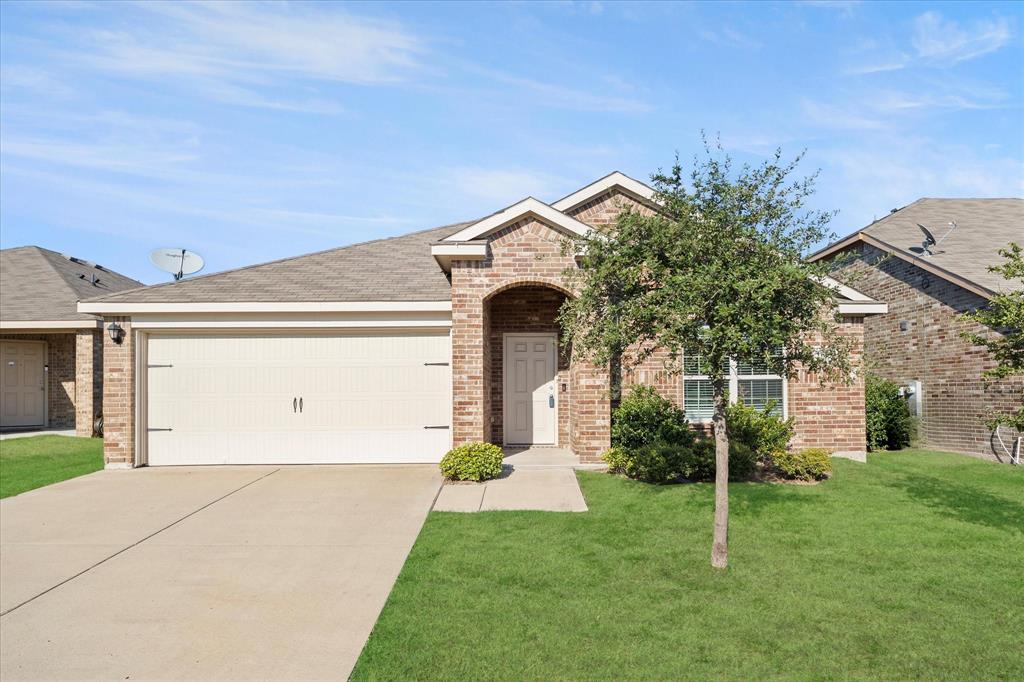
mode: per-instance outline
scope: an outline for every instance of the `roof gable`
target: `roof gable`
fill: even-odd
[[[860,243],[868,244],[915,265],[985,298],[1006,287],[1006,282],[997,274],[987,269],[999,262],[998,250],[1013,241],[1024,241],[1024,199],[1016,198],[994,199],[953,199],[923,198],[820,250],[809,257],[812,261],[830,257]],[[932,249],[932,256],[922,253],[920,247],[922,236],[918,223],[926,227],[942,242]],[[944,238],[949,229],[948,224],[955,220],[957,227]]]
[[[651,206],[655,206],[655,191],[649,186],[618,171],[615,171],[555,202],[551,206],[559,211],[568,212],[581,205],[609,191],[616,189],[633,198],[643,203]]]
[[[535,218],[570,235],[584,236],[591,231],[591,227],[532,197],[528,197],[521,201],[469,225],[458,232],[444,239],[445,242],[459,242],[483,239],[507,226],[526,218]]]
[[[142,283],[96,264],[36,246],[27,246],[0,250],[0,318],[4,322],[25,321],[66,322],[96,321],[94,316],[77,312],[77,302],[83,299],[142,286]]]

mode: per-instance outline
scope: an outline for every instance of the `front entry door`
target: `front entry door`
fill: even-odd
[[[557,342],[555,334],[506,334],[504,341],[504,410],[503,417],[505,444],[555,444],[557,431],[557,416],[555,383],[557,368]]]
[[[45,358],[46,354],[46,344],[42,342],[5,341],[0,343],[0,427],[46,426]]]

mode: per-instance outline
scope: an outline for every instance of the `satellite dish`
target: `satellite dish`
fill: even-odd
[[[183,276],[193,274],[201,270],[204,266],[204,261],[199,254],[185,249],[173,248],[160,248],[151,252],[150,257],[151,263],[158,268],[173,275],[176,281],[180,280]]]
[[[923,234],[924,238],[920,250],[924,255],[929,256],[934,255],[930,248],[939,244],[949,236],[958,226],[955,220],[949,223],[950,229],[945,233],[941,239],[936,240],[932,232],[923,225],[917,222],[917,225]],[[917,251],[916,246],[913,250]]]

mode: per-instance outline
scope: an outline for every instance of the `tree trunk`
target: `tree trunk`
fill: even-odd
[[[715,509],[713,542],[711,556],[711,565],[716,568],[726,568],[728,564],[728,460],[729,446],[725,414],[727,403],[727,379],[718,379],[713,381],[713,400],[714,404],[713,425],[715,441],[715,459],[716,463],[715,484]]]

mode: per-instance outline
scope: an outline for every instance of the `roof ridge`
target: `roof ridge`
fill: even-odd
[[[51,254],[55,255],[59,257],[64,257],[60,254],[46,248],[33,245],[31,248],[35,249],[38,257],[42,259],[46,264],[58,277],[60,281],[69,292],[73,301],[79,301],[78,293],[72,284],[56,265],[53,261]]]
[[[440,226],[418,230],[404,234],[378,238],[287,257],[215,272],[177,281],[142,286],[110,293],[88,299],[89,302],[102,302],[110,297],[133,293],[144,289],[148,290],[159,289],[191,282],[199,281],[224,274],[244,271],[256,268],[290,261],[312,256],[316,256],[375,243],[407,237],[438,230],[471,224],[473,220],[468,222],[458,222]]]

